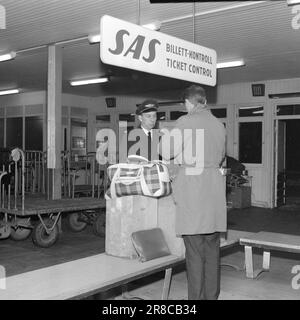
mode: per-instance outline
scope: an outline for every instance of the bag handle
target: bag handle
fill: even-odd
[[[159,180],[158,178],[160,186],[159,190],[157,190],[154,194],[155,197],[157,197],[161,195],[163,191],[163,182],[161,178],[162,175],[161,174],[159,168],[160,170],[159,165],[157,162],[156,166],[159,178]]]
[[[120,171],[120,167],[117,167],[117,169],[115,173],[112,178],[111,182],[110,187],[111,198],[115,198],[116,197],[116,193],[115,182],[117,173]]]
[[[144,167],[142,167],[142,173],[140,179],[141,187],[144,195],[147,196],[153,196],[153,195],[148,186],[146,183],[144,173]]]

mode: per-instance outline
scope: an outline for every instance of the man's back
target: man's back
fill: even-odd
[[[224,155],[225,141],[225,129],[222,123],[218,119],[213,116],[209,110],[204,109],[195,112],[194,114],[190,114],[183,116],[177,120],[176,127],[182,130],[184,137],[184,148],[186,155],[196,155],[195,151],[201,141],[196,140],[196,129],[203,129],[204,139],[204,163],[204,167],[218,167]],[[199,155],[202,157],[203,155]],[[191,130],[184,130],[189,129]]]
[[[193,112],[178,119],[175,127],[181,130],[184,136],[183,143],[183,163],[174,184],[174,194],[177,207],[177,213],[176,230],[177,234],[201,234],[226,231],[226,210],[225,187],[225,181],[219,170],[219,166],[225,152],[225,129],[221,122],[213,116],[209,110],[205,109],[198,109]],[[202,129],[204,134],[203,139],[196,139],[196,129]],[[194,167],[196,164],[201,166],[201,170],[187,171],[189,167]]]

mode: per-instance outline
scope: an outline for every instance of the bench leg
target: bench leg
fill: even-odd
[[[245,258],[246,276],[248,278],[252,278],[253,280],[254,276],[253,264],[252,247],[250,246],[245,246]]]
[[[162,300],[168,300],[170,288],[172,273],[172,268],[169,268],[165,270],[165,276],[164,280],[162,296]]]
[[[263,256],[263,262],[262,269],[259,269],[254,271],[253,266],[252,246],[245,246],[245,261],[246,273],[246,277],[249,278],[253,279],[257,278],[260,273],[269,271],[270,265],[270,251],[264,251]]]
[[[263,254],[263,267],[264,271],[269,271],[270,267],[270,251],[264,251]]]

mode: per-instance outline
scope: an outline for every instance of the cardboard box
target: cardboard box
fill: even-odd
[[[158,199],[141,196],[126,196],[106,201],[106,228],[105,251],[106,253],[114,256],[130,258],[136,258],[136,253],[131,240],[131,234],[136,231],[154,228],[158,227],[162,229],[164,235],[169,248],[172,254],[180,256],[184,255],[184,246],[183,239],[175,235],[175,213],[176,215],[175,205],[171,196],[165,197]]]
[[[229,207],[236,208],[246,208],[251,207],[251,187],[249,186],[241,186],[239,187],[233,187],[230,192],[227,196],[227,203]]]

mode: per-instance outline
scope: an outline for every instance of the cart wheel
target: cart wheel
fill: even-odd
[[[31,233],[33,229],[29,228],[31,225],[30,220],[31,219],[26,218],[17,218],[16,225],[20,225],[18,224],[22,225],[16,229],[15,230],[12,226],[10,236],[13,240],[17,241],[21,241],[27,239]],[[29,227],[27,228],[23,227],[24,226]]]
[[[21,241],[27,239],[31,233],[33,229],[22,227],[21,226],[16,229],[15,230],[12,226],[10,236],[13,240],[17,241]],[[31,225],[30,220],[28,219],[24,219],[18,218],[17,221],[17,225],[20,224],[23,226],[27,226],[30,227]]]
[[[86,227],[88,222],[82,221],[79,219],[82,218],[82,214],[79,212],[75,212],[77,213],[72,213],[67,216],[67,220],[69,229],[74,232],[79,232],[83,231]]]
[[[103,237],[105,236],[105,214],[98,214],[95,219],[95,220],[93,224],[93,231],[95,235]]]
[[[46,248],[50,247],[57,241],[59,236],[59,231],[57,223],[54,228],[50,234],[47,233],[42,223],[38,222],[35,226],[32,233],[32,240],[34,244],[40,247]],[[47,228],[51,228],[53,225],[53,221],[49,219],[44,222],[47,227]]]

